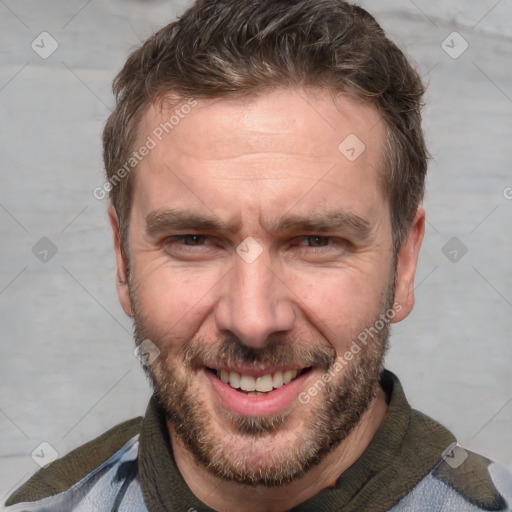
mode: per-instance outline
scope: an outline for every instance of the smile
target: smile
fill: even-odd
[[[217,375],[224,383],[229,384],[232,388],[247,392],[249,396],[259,396],[279,388],[295,379],[300,372],[299,370],[294,370],[278,371],[274,373],[269,373],[256,378],[251,375],[237,373],[233,371],[217,370]]]
[[[303,387],[306,380],[312,371],[312,367],[302,368],[263,368],[257,369],[253,367],[237,368],[218,368],[206,367],[204,373],[219,404],[223,408],[235,414],[247,416],[266,416],[281,413],[298,401],[298,396]]]

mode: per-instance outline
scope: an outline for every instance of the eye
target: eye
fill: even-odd
[[[297,237],[294,239],[290,248],[295,256],[301,260],[313,263],[327,263],[337,261],[348,256],[352,251],[352,247],[349,241],[343,238],[319,235],[307,235]]]
[[[208,236],[197,234],[188,234],[184,235],[173,236],[168,240],[169,242],[180,243],[186,246],[198,246],[205,245],[208,240]]]
[[[198,254],[205,251],[210,251],[216,247],[215,242],[210,236],[193,233],[188,234],[170,236],[162,241],[162,247],[168,252],[172,254],[188,254],[186,253],[194,254],[194,253]]]
[[[161,246],[171,257],[179,259],[186,259],[209,258],[217,254],[220,247],[217,242],[216,239],[206,235],[198,234],[184,234],[171,236],[163,240]]]
[[[328,245],[333,239],[330,237],[314,235],[308,235],[310,236],[305,236],[300,239],[300,242],[305,242],[298,245],[304,246],[304,245],[312,247],[323,247]]]
[[[337,245],[346,245],[347,243],[345,240],[338,238],[328,236],[312,235],[308,235],[297,238],[297,244],[301,247],[307,247],[316,248],[329,247]]]

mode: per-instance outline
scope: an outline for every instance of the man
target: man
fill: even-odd
[[[9,498],[6,510],[141,511],[330,511],[509,510],[511,497],[504,471],[484,457],[464,451],[444,427],[409,407],[397,377],[383,368],[390,324],[404,319],[414,307],[414,273],[424,231],[423,193],[427,156],[420,123],[422,83],[399,49],[388,40],[373,18],[362,9],[338,0],[214,0],[199,1],[178,20],[158,32],[131,55],[114,83],[117,104],[104,129],[104,153],[111,203],[109,209],[117,262],[117,287],[122,308],[134,320],[136,344],[155,392],[144,417],[123,423],[40,471]]]

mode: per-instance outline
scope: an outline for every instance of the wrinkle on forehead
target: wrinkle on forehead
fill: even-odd
[[[199,103],[179,122],[165,138],[166,143],[178,147],[183,154],[198,155],[206,159],[227,159],[254,153],[298,154],[305,158],[322,158],[325,154],[325,145],[329,145],[335,155],[339,144],[350,132],[361,135],[373,126],[370,140],[365,140],[366,148],[381,150],[383,142],[381,116],[373,106],[357,101],[345,94],[338,94],[334,99],[328,90],[310,91],[283,88],[244,97],[203,99],[195,100]],[[142,120],[139,133],[141,141],[160,124],[168,120],[174,109],[166,109],[156,105],[151,105]],[[202,123],[194,122],[194,134],[186,129],[187,121],[194,118],[201,119]]]

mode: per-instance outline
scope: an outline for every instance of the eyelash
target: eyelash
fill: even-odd
[[[345,246],[348,245],[348,241],[338,238],[321,235],[304,235],[293,239],[300,241],[311,239],[316,239],[322,243],[319,245],[304,245],[300,243],[295,244],[300,247],[306,247],[317,250],[321,250],[324,248],[331,247],[334,245],[341,245]],[[188,240],[195,238],[200,240],[198,241],[207,241],[212,238],[210,236],[201,234],[186,234],[182,235],[178,235],[172,236],[164,240],[164,245],[168,245],[181,242],[180,245],[188,247],[203,247],[207,244],[202,243],[196,244],[195,243],[191,244],[183,243]]]
[[[184,235],[179,235],[173,236],[167,239],[168,242],[172,242],[181,241],[188,238],[189,239],[195,237],[203,240],[208,238],[208,236],[207,235],[197,234],[186,234]],[[191,246],[199,246],[204,244],[194,244]],[[186,245],[188,244],[184,244],[182,245]]]
[[[343,240],[338,238],[328,236],[318,235],[306,235],[298,238],[301,239],[319,239],[324,242],[332,241],[335,242],[330,244],[312,245],[308,245],[307,247],[317,248],[327,247],[330,245],[334,245],[339,243]]]

